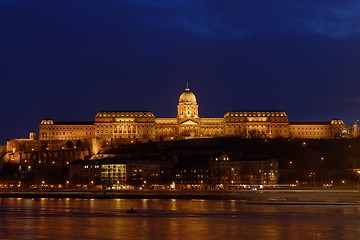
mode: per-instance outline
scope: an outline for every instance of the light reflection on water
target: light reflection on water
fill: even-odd
[[[309,205],[285,205],[245,204],[239,201],[191,200],[145,200],[113,199],[50,199],[44,198],[38,199],[6,198],[0,200],[0,239],[132,239],[250,239],[254,240],[259,239],[360,239],[360,208],[356,206],[343,206],[325,205],[321,206]],[[129,214],[125,212],[132,207],[137,210],[137,214]]]

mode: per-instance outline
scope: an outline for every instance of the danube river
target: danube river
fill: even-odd
[[[356,205],[313,205],[301,204],[297,205],[277,204],[248,204],[238,200],[192,200],[150,199],[146,200],[138,199],[108,199],[26,198],[0,198],[0,239],[188,239],[250,239],[254,240],[263,239],[360,239],[360,207]],[[131,208],[135,209],[136,213],[126,213]]]

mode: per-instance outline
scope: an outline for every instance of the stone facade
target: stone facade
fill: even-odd
[[[323,139],[340,138],[348,136],[348,128],[342,120],[333,119],[335,120],[320,122],[294,122],[289,125],[289,138],[319,138]]]
[[[61,140],[57,139],[47,140],[36,140],[34,134],[35,133],[30,133],[30,138],[14,139],[8,140],[6,147],[6,152],[2,158],[3,162],[12,163],[22,164],[39,165],[45,165],[49,164],[56,165],[63,165],[64,163],[68,163],[77,158],[83,158],[91,154],[92,144],[92,139],[83,138],[75,140],[67,140],[65,139]]]
[[[40,125],[39,132],[39,140],[73,140],[92,139],[94,135],[94,131],[95,127],[93,122],[58,122],[51,120],[42,120]]]
[[[65,182],[68,184],[68,187],[78,187],[95,188],[96,186],[113,187],[117,189],[122,189],[126,182],[126,161],[118,158],[113,158],[111,159],[83,160],[75,160],[67,166],[69,170],[68,175],[69,179]]]
[[[128,144],[140,142],[182,139],[234,136],[240,136],[246,138],[335,138],[348,136],[349,128],[342,120],[333,120],[325,122],[290,122],[286,113],[282,111],[270,110],[240,110],[228,112],[221,118],[200,118],[198,110],[198,106],[195,94],[191,92],[187,84],[184,92],[180,95],[177,107],[178,112],[176,118],[156,118],[152,112],[144,111],[105,111],[97,113],[93,122],[58,122],[51,120],[43,120],[40,125],[39,136],[39,140],[88,140],[92,141],[92,149],[93,153],[97,153],[108,148],[120,146],[122,144]]]

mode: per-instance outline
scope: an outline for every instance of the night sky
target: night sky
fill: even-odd
[[[290,121],[309,121],[342,119],[349,124],[360,117],[360,0],[354,0],[286,0],[269,1],[265,0],[234,1],[189,0],[0,0],[0,73],[2,102],[0,128],[0,144],[4,144],[7,139],[26,137],[30,131],[37,131],[42,118],[63,121],[92,121],[98,111],[150,110],[158,117],[175,117],[178,98],[188,81],[191,90],[197,95],[200,117],[222,117],[229,110],[278,110],[287,112]]]

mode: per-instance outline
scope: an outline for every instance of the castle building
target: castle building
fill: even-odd
[[[348,126],[341,120],[334,120],[323,122],[290,122],[286,113],[282,111],[272,110],[238,110],[225,113],[224,117],[220,118],[201,118],[199,115],[197,99],[195,95],[186,83],[185,91],[181,93],[178,101],[176,118],[156,118],[152,112],[146,111],[105,111],[97,113],[93,122],[58,122],[51,120],[42,120],[40,125],[39,134],[39,140],[84,140],[91,141],[94,154],[105,148],[117,146],[121,144],[129,144],[139,142],[197,138],[209,138],[214,137],[237,136],[248,138],[321,138],[325,139],[341,137],[348,132]]]

